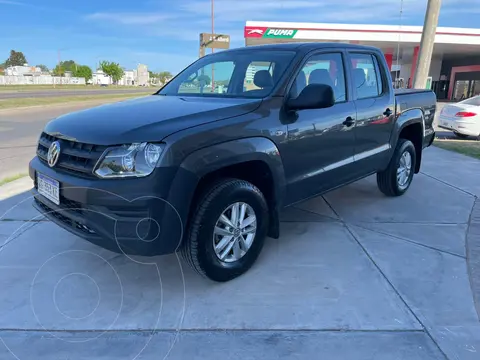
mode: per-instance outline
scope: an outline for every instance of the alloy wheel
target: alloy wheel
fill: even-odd
[[[255,238],[257,227],[257,220],[255,212],[251,206],[243,202],[236,202],[225,209],[217,220],[213,235],[213,244],[215,253],[220,260],[224,262],[229,263],[237,261],[245,255],[252,245]]]

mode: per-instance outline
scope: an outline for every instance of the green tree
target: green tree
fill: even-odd
[[[61,67],[65,70],[63,71],[68,71],[73,72],[75,69],[77,65],[76,65],[75,61],[71,60],[69,60],[61,62]]]
[[[63,76],[67,70],[73,73],[73,71],[79,66],[72,60],[68,60],[66,61],[61,61],[53,70],[54,75],[59,76]]]
[[[11,49],[9,58],[5,61],[5,67],[16,66],[22,66],[27,63],[27,61],[23,53],[22,52],[18,52],[14,50],[12,50]]]
[[[85,78],[86,81],[92,79],[92,71],[90,67],[85,65],[77,65],[72,72],[74,77],[81,77]]]
[[[103,61],[101,62],[100,63],[100,67],[103,72],[108,76],[110,76],[115,84],[119,83],[118,82],[122,77],[124,73],[124,71],[120,66],[119,64],[114,62]]]
[[[164,84],[170,79],[173,77],[171,73],[167,71],[163,71],[157,74],[159,79],[162,84]]]
[[[37,65],[35,66],[40,68],[42,72],[49,72],[49,70],[47,66],[42,64]]]
[[[52,69],[53,75],[58,76],[63,76],[65,72],[65,71],[61,66],[61,64],[57,64],[55,68],[53,70]]]

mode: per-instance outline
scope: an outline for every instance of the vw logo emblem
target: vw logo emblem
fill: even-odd
[[[59,141],[54,141],[50,146],[48,151],[47,158],[48,165],[51,167],[54,167],[58,161],[60,154],[61,149]]]

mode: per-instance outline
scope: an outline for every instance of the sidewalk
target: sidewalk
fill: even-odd
[[[422,173],[416,176],[409,192],[401,198],[386,198],[376,189],[375,178],[371,177],[290,208],[282,213],[282,237],[277,240],[269,238],[257,263],[247,274],[226,284],[216,284],[200,278],[174,255],[151,258],[128,258],[96,247],[43,220],[30,205],[28,191],[0,201],[0,286],[3,295],[0,301],[0,359],[132,359],[141,353],[140,359],[213,359],[237,358],[256,359],[476,359],[480,356],[479,302],[480,298],[480,206],[476,200],[480,193],[480,161],[436,148],[428,148],[425,154]]]

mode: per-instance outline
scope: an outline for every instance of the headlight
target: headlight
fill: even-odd
[[[147,176],[152,173],[159,160],[164,148],[164,144],[138,143],[128,145],[124,145],[107,149],[95,167],[94,173],[101,178],[139,177]]]

